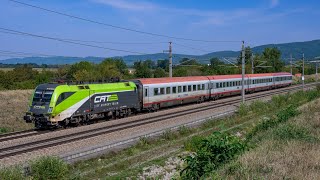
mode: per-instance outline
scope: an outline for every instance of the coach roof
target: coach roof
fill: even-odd
[[[205,76],[190,76],[188,77],[183,77],[161,78],[147,78],[137,79],[143,84],[155,84],[170,83],[181,82],[198,81],[208,81],[208,78]]]

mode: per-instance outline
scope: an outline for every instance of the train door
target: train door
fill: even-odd
[[[149,99],[150,95],[149,87],[148,86],[144,86],[143,97],[143,104],[149,103]]]

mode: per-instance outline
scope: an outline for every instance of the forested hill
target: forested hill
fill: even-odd
[[[320,56],[320,40],[312,40],[314,41],[298,42],[278,44],[271,44],[263,45],[252,48],[254,53],[261,53],[265,48],[270,47],[277,47],[282,53],[282,58],[285,59],[290,57],[290,53],[292,53],[293,57],[299,58],[303,52],[306,58],[312,58]],[[0,63],[7,64],[27,63],[44,64],[72,64],[80,61],[85,60],[97,63],[101,62],[105,58],[101,57],[27,57],[25,58],[15,58],[3,60],[0,60]],[[219,52],[214,52],[207,54],[195,56],[195,55],[178,54],[174,54],[173,58],[175,63],[179,62],[183,58],[192,58],[196,59],[201,63],[208,63],[210,58],[217,57],[219,58],[224,57],[236,57],[241,53],[238,51],[217,51]],[[151,59],[152,60],[167,59],[169,55],[162,53],[156,53],[158,54],[140,55],[130,55],[121,57],[128,65],[132,65],[134,61]]]

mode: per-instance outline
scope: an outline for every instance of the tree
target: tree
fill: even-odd
[[[157,67],[160,68],[165,69],[163,70],[169,71],[169,60],[167,59],[163,60],[158,60],[157,63]]]
[[[154,78],[166,77],[167,76],[165,70],[161,68],[157,68],[154,72]]]
[[[281,56],[281,51],[276,48],[265,48],[264,52],[262,54],[265,61],[266,59],[268,65],[272,66],[272,68],[268,68],[272,71],[270,72],[278,72],[282,71],[282,70],[284,66],[284,62],[280,60]]]
[[[122,66],[121,63],[120,64],[121,66],[119,66],[119,62],[110,59],[106,59],[108,60],[105,60],[99,64],[97,70],[98,68],[98,75],[96,72],[95,75],[98,80],[104,80],[116,77],[121,78],[122,78],[123,74],[120,72],[125,72],[126,69],[122,70],[119,69],[119,67],[121,67]]]
[[[150,61],[139,61],[134,63],[135,72],[135,76],[139,78],[151,78],[152,76],[152,72],[150,68]]]
[[[83,61],[76,63],[70,66],[69,70],[68,68],[67,78],[70,80],[76,80],[75,76],[76,77],[81,81],[84,81],[84,79],[82,80],[78,78],[81,77],[85,77],[78,74],[81,72],[86,72],[86,74],[92,73],[93,72],[95,67],[93,63],[86,61]],[[89,75],[88,77],[85,78],[89,78]]]

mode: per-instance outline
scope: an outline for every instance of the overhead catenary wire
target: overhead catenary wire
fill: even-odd
[[[109,27],[123,30],[147,35],[160,37],[172,39],[190,41],[204,42],[211,43],[219,43],[223,42],[230,43],[239,43],[243,41],[238,40],[207,40],[195,39],[180,37],[171,36],[167,35],[149,32],[139,30],[125,27],[115,25],[98,21],[82,17],[73,15],[66,13],[53,10],[42,7],[27,3],[15,0],[7,0],[21,5],[22,5],[48,12],[71,18],[76,19],[83,21],[100,25],[107,26]]]
[[[139,52],[135,51],[124,50],[120,49],[111,48],[100,46],[89,44],[82,43],[68,40],[62,38],[52,37],[41,35],[34,34],[20,31],[11,29],[4,28],[0,27],[0,30],[3,30],[8,32],[12,34],[13,33],[18,33],[13,35],[21,34],[19,35],[21,35],[33,37],[45,39],[57,41],[72,44],[84,46],[101,49],[115,51],[131,53],[143,55],[146,55],[146,53]],[[2,31],[2,32],[0,31],[2,33],[6,33]]]

